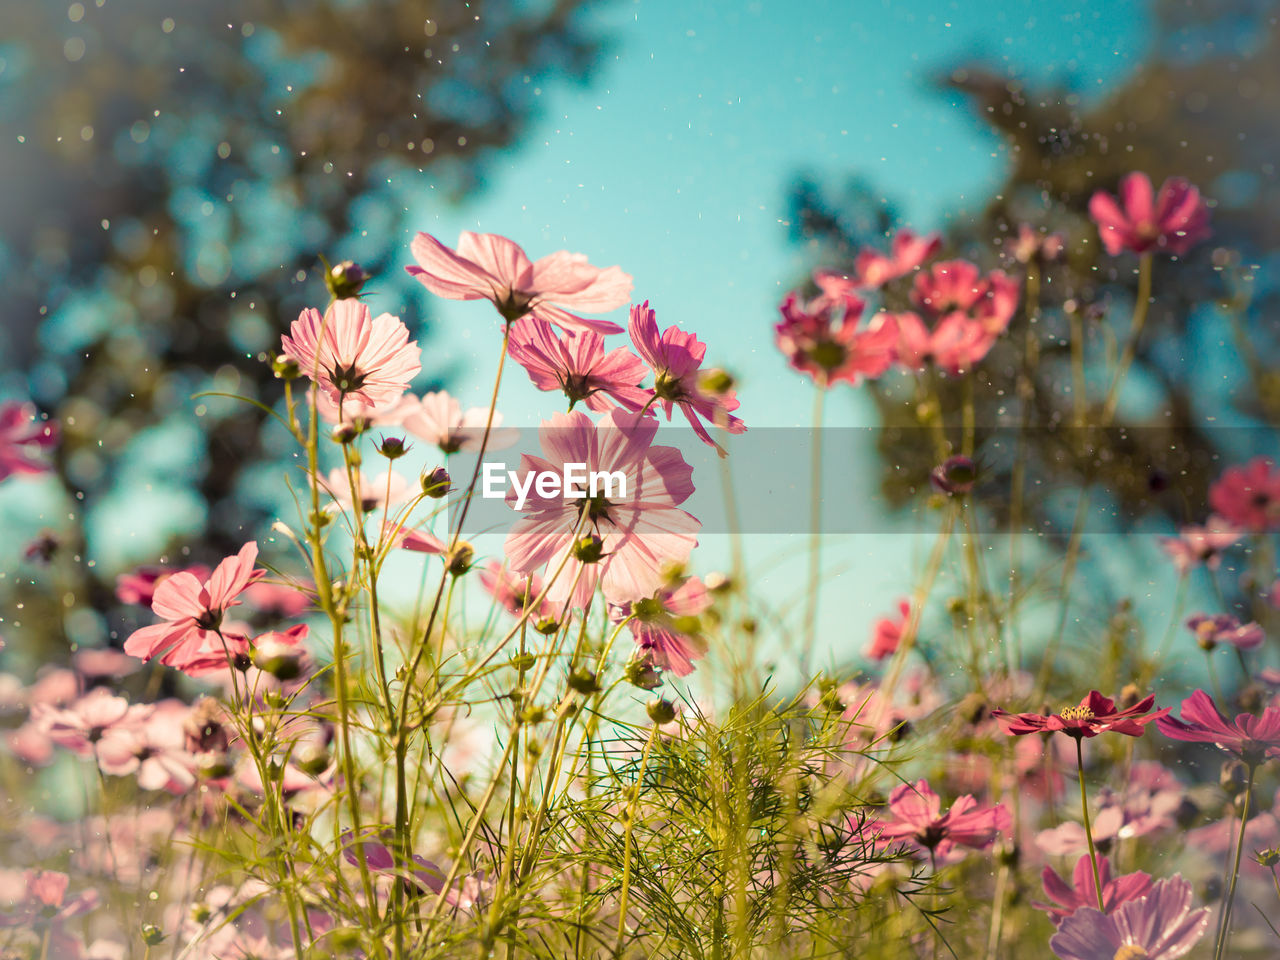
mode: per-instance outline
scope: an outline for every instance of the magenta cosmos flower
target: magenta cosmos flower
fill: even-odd
[[[1228,720],[1205,691],[1197,690],[1182,702],[1182,719],[1170,716],[1157,719],[1157,728],[1166,736],[1180,741],[1210,743],[1234,755],[1250,766],[1255,766],[1265,759],[1280,756],[1280,710],[1273,707],[1266,708],[1260,716],[1240,714],[1232,721]]]
[[[1228,614],[1211,615],[1207,614],[1195,614],[1188,618],[1185,625],[1195,635],[1198,645],[1206,651],[1210,651],[1220,644],[1227,644],[1241,650],[1251,650],[1261,646],[1266,636],[1261,625],[1255,622],[1243,624],[1235,617]]]
[[[313,308],[304,309],[282,340],[283,352],[297,362],[301,371],[317,383],[333,402],[341,407],[348,399],[367,406],[376,407],[393,402],[406,390],[410,382],[420,371],[420,349],[416,341],[410,341],[408,328],[396,317],[385,313],[374,318],[366,304],[354,299],[344,299],[332,302],[323,316]]]
[[[1256,457],[1245,466],[1234,466],[1226,469],[1218,480],[1209,487],[1209,504],[1227,523],[1247,532],[1262,533],[1280,529],[1280,471],[1268,457]]]
[[[616,266],[603,269],[591,265],[584,255],[561,251],[531,262],[520,246],[500,235],[462,232],[455,253],[430,234],[418,232],[410,247],[418,265],[406,267],[407,272],[438,296],[456,300],[488,299],[508,323],[530,314],[570,330],[593,330],[605,334],[621,332],[622,327],[610,321],[582,318],[569,310],[593,313],[608,312],[627,303],[632,289],[632,278]]]
[[[1161,547],[1172,560],[1177,571],[1182,575],[1202,563],[1210,570],[1216,570],[1220,566],[1222,552],[1240,540],[1242,534],[1221,517],[1213,514],[1205,525],[1189,525],[1182,528],[1177,537],[1160,537]]]
[[[570,409],[580,402],[593,411],[604,412],[618,404],[633,412],[642,409],[653,394],[640,386],[648,371],[642,360],[624,346],[605,352],[603,335],[593,331],[571,332],[558,336],[550,324],[533,316],[526,316],[512,324],[509,355],[526,370],[535,386],[544,391],[562,391],[568,399]]]
[[[899,601],[899,614],[895,617],[886,617],[878,619],[873,626],[871,639],[862,653],[870,660],[881,661],[896,652],[909,622],[911,611],[910,601],[904,599]]]
[[[891,315],[879,314],[867,326],[859,326],[865,304],[852,294],[838,298],[823,295],[806,304],[801,302],[796,293],[790,293],[779,307],[783,320],[774,327],[776,344],[794,370],[807,375],[824,388],[842,380],[856,386],[865,378],[876,379],[893,364],[898,338],[897,322]]]
[[[1070,883],[1064,880],[1051,868],[1046,866],[1041,875],[1044,890],[1051,903],[1032,902],[1032,906],[1047,913],[1056,925],[1082,908],[1096,908],[1099,901],[1090,856],[1086,853],[1077,860]],[[1142,871],[1111,878],[1109,860],[1099,856],[1098,861],[1099,879],[1102,885],[1102,902],[1106,913],[1111,913],[1121,904],[1145,896],[1153,886],[1150,876]]]
[[[652,369],[655,377],[653,391],[670,420],[674,406],[679,406],[686,416],[694,432],[703,442],[715,447],[723,456],[723,450],[711,438],[703,424],[704,419],[732,434],[741,434],[747,430],[744,422],[730,413],[740,406],[732,389],[722,393],[714,393],[704,390],[699,383],[699,371],[705,355],[706,346],[693,334],[684,332],[674,325],[659,333],[655,313],[646,302],[638,306],[633,305],[630,312],[629,334],[636,349]]]
[[[959,796],[944,815],[941,811],[941,800],[930,788],[925,779],[913,784],[902,784],[889,795],[889,811],[895,819],[881,825],[881,836],[890,839],[905,839],[932,853],[938,861],[946,860],[957,845],[982,850],[990,846],[998,835],[1011,827],[1011,815],[1003,805],[980,809],[973,795]]]
[[[1062,921],[1049,946],[1061,960],[1175,960],[1186,955],[1205,934],[1209,920],[1208,908],[1192,909],[1192,888],[1179,874],[1171,878],[1156,882],[1145,896],[1121,904],[1111,913],[1105,914],[1094,908],[1082,907]]]
[[[618,622],[629,616],[628,627],[633,636],[640,654],[648,664],[681,677],[687,676],[694,671],[694,662],[703,658],[708,650],[707,640],[700,633],[699,615],[711,606],[712,600],[703,582],[698,577],[691,577],[678,584],[662,588],[654,596],[627,604],[616,605],[611,612],[611,618]]]
[[[552,575],[568,555],[564,568],[548,588],[548,600],[584,609],[598,583],[609,602],[626,603],[652,596],[664,583],[664,570],[669,564],[687,562],[701,524],[679,506],[693,493],[692,468],[676,448],[651,445],[658,428],[655,420],[615,408],[604,414],[598,425],[579,412],[556,415],[541,424],[540,439],[544,456],[522,455],[516,484],[528,485],[524,514],[505,539],[505,551],[512,569],[529,575],[545,564]],[[597,486],[596,496],[541,496],[529,473],[564,476],[565,464],[584,465],[586,471],[621,475]],[[573,553],[581,537],[599,537],[598,562],[581,562]],[[517,497],[513,488],[506,499],[513,507]]]
[[[1107,252],[1114,256],[1126,249],[1140,255],[1159,249],[1177,255],[1184,255],[1199,241],[1209,236],[1207,208],[1197,189],[1183,178],[1169,178],[1162,184],[1158,196],[1154,197],[1151,180],[1145,173],[1133,172],[1121,179],[1119,199],[1099,189],[1089,202],[1090,215],[1098,225],[1101,239]]]
[[[1091,691],[1078,705],[1065,708],[1059,713],[1045,715],[1029,713],[1012,714],[1000,709],[993,710],[992,714],[1007,734],[1020,735],[1035,733],[1062,732],[1076,739],[1094,737],[1104,732],[1115,732],[1135,737],[1142,736],[1145,725],[1168,714],[1170,708],[1163,708],[1153,713],[1149,713],[1154,703],[1154,695],[1150,695],[1126,710],[1117,711],[1115,702],[1096,691]]]
[[[906,228],[899,230],[892,241],[890,254],[886,255],[872,248],[864,248],[858,255],[855,261],[856,285],[861,289],[877,289],[890,281],[908,275],[941,249],[941,238],[937,233],[921,236]]]
[[[115,594],[122,603],[151,606],[155,591],[159,584],[169,577],[183,570],[161,566],[142,566],[129,573],[122,574],[117,577]],[[184,569],[200,580],[206,580],[211,572],[208,567],[201,565],[193,565]]]
[[[39,420],[35,407],[29,404],[10,402],[0,405],[0,482],[15,474],[38,474],[52,469],[45,456],[57,443],[58,431],[55,423]]]
[[[258,550],[256,542],[250,541],[243,546],[236,556],[223,559],[205,583],[187,571],[172,574],[156,587],[151,608],[164,622],[136,630],[124,643],[126,654],[148,660],[159,657],[160,662],[192,675],[198,675],[227,667],[227,653],[244,652],[248,644],[244,637],[220,632],[226,610],[241,603],[238,596],[245,588],[265,575],[266,571],[254,568]]]

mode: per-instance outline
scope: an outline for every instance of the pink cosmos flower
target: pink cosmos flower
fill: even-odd
[[[1070,883],[1064,880],[1051,868],[1046,866],[1041,874],[1044,891],[1052,903],[1031,902],[1033,907],[1045,911],[1056,925],[1081,908],[1090,907],[1096,909],[1098,901],[1090,855],[1085,854],[1077,860]],[[1106,913],[1111,913],[1121,904],[1145,896],[1152,887],[1151,877],[1142,871],[1112,878],[1109,860],[1099,856],[1097,865],[1103,893],[1102,902]]]
[[[907,312],[896,315],[900,332],[897,359],[908,368],[918,369],[930,361],[949,374],[955,375],[970,369],[986,355],[1007,327],[1017,307],[1020,291],[1018,283],[998,269],[983,277],[975,264],[960,259],[936,263],[916,276],[911,296],[923,313],[935,321],[931,329],[918,313]]]
[[[873,248],[864,248],[858,255],[855,261],[856,284],[859,289],[877,289],[889,281],[908,275],[941,249],[941,237],[936,233],[921,237],[905,227],[895,234],[888,257]]]
[[[158,566],[142,566],[131,572],[122,574],[117,577],[115,593],[118,599],[124,603],[150,606],[153,600],[156,587],[166,578],[184,569],[200,580],[206,580],[212,571],[207,567],[202,565],[194,565],[184,568]]]
[[[358,865],[362,851],[366,867],[378,875],[397,877],[421,890],[438,894],[444,887],[446,872],[433,862],[417,854],[409,855],[413,865],[407,875],[396,867],[394,854],[385,844],[374,840],[355,842],[351,831],[345,831],[342,837],[344,843],[343,856],[351,865]],[[481,871],[460,879],[458,888],[446,894],[445,903],[455,910],[471,911],[485,904],[490,886]]]
[[[1232,722],[1228,720],[1205,691],[1198,689],[1182,702],[1182,719],[1168,716],[1156,720],[1157,727],[1165,736],[1181,741],[1211,743],[1240,759],[1249,766],[1255,766],[1265,759],[1280,756],[1280,709],[1268,707],[1258,716],[1239,713]]]
[[[996,338],[987,334],[980,325],[958,312],[947,315],[931,330],[917,313],[905,311],[889,315],[895,323],[899,333],[896,351],[896,360],[907,369],[920,370],[932,363],[949,375],[955,376],[970,370],[990,352]]]
[[[740,406],[732,389],[720,395],[703,390],[699,383],[699,370],[704,359],[706,347],[694,334],[682,331],[674,325],[659,333],[655,314],[646,301],[640,306],[631,306],[629,332],[636,349],[652,369],[655,377],[653,391],[671,421],[673,406],[679,406],[686,416],[695,434],[705,443],[714,447],[723,455],[724,451],[711,438],[702,422],[703,418],[732,434],[742,434],[746,429],[744,422],[730,413]]]
[[[399,424],[410,433],[438,447],[446,454],[462,451],[474,452],[480,450],[489,413],[488,408],[473,407],[463,411],[459,401],[444,391],[426,393],[420,398],[406,397],[406,410]],[[494,450],[509,446],[515,442],[518,431],[511,429],[497,429],[503,421],[502,415],[494,410],[487,449]]]
[[[300,586],[287,582],[261,580],[249,585],[245,590],[243,595],[245,600],[262,614],[283,619],[292,619],[304,614],[312,605],[312,595]]]
[[[1112,841],[1133,839],[1172,828],[1176,825],[1176,817],[1185,792],[1160,764],[1134,764],[1133,780],[1122,797],[1104,786],[1099,792],[1092,822],[1093,839],[1100,849],[1106,849]],[[1035,838],[1036,846],[1050,855],[1073,855],[1086,851],[1089,844],[1082,824],[1067,820],[1056,827],[1040,831]],[[1152,781],[1152,774],[1142,769],[1149,766],[1167,779],[1160,782]]]
[[[448,544],[429,531],[402,527],[395,534],[394,545],[404,550],[435,555],[445,555],[448,551]]]
[[[592,266],[584,255],[561,251],[531,262],[519,245],[500,235],[462,232],[456,253],[428,234],[419,232],[410,246],[418,265],[405,268],[437,296],[457,300],[489,299],[508,323],[530,314],[568,330],[593,330],[604,335],[622,331],[616,323],[580,317],[568,310],[592,313],[608,312],[628,302],[633,279],[616,266],[603,269]]]
[[[1246,532],[1263,533],[1280,529],[1280,471],[1268,457],[1256,457],[1243,466],[1234,466],[1226,469],[1209,490],[1209,504],[1228,523]]]
[[[910,601],[904,599],[899,601],[899,615],[895,617],[886,617],[878,619],[873,626],[871,639],[863,653],[868,659],[880,661],[896,652],[909,622],[911,611]]]
[[[1064,249],[1065,241],[1061,233],[1043,233],[1025,222],[1019,225],[1017,238],[1011,244],[1006,240],[1007,247],[1017,261],[1024,264],[1038,258],[1044,261],[1055,261]]]
[[[367,305],[355,298],[333,301],[323,316],[313,308],[306,308],[291,326],[290,333],[282,337],[282,350],[298,362],[300,370],[318,384],[332,402],[340,406],[348,399],[373,407],[390,404],[403,394],[410,382],[420,371],[420,349],[416,341],[410,341],[408,328],[396,317],[385,313],[373,318]]]
[[[326,422],[334,424],[342,423],[351,425],[362,431],[375,427],[398,427],[406,415],[415,409],[414,398],[410,395],[401,395],[377,404],[366,403],[352,395],[333,397],[325,390],[316,391],[313,386],[314,398],[318,415]]]
[[[222,631],[224,616],[229,608],[240,604],[239,595],[248,585],[260,579],[266,571],[254,568],[258,550],[256,542],[250,541],[243,546],[236,556],[223,559],[205,583],[187,571],[175,573],[156,587],[152,609],[164,622],[136,630],[125,642],[124,649],[127,654],[148,660],[158,657],[161,662],[194,676],[226,668],[229,653],[244,652],[248,644],[244,637]]]
[[[693,662],[704,657],[708,650],[707,640],[700,633],[697,617],[711,606],[712,600],[703,582],[698,577],[690,577],[677,585],[665,586],[653,596],[632,603],[617,605],[611,609],[611,618],[617,623],[630,616],[628,625],[640,653],[653,666],[681,677],[687,676],[694,671]]]
[[[982,850],[991,846],[997,836],[1011,827],[1011,815],[1003,804],[981,809],[972,795],[959,796],[945,815],[941,811],[941,800],[930,788],[926,781],[921,780],[914,784],[902,784],[889,795],[889,811],[895,819],[882,825],[881,834],[885,838],[909,840],[924,850],[932,852],[939,861],[947,860],[957,845]]]
[[[1000,709],[993,710],[992,714],[1008,735],[1020,735],[1058,731],[1074,738],[1091,738],[1108,731],[1138,737],[1143,735],[1145,725],[1169,713],[1169,707],[1150,713],[1154,703],[1154,695],[1150,695],[1130,708],[1117,711],[1115,702],[1096,691],[1091,691],[1078,705],[1065,708],[1058,714],[1010,714]]]
[[[49,471],[53,468],[44,456],[56,446],[58,439],[57,423],[39,420],[35,407],[31,404],[8,402],[0,405],[0,482],[16,474],[33,475]]]
[[[401,474],[389,470],[373,477],[363,472],[358,476],[359,489],[358,494],[362,515],[407,500],[409,493],[409,483]],[[345,468],[335,468],[329,472],[326,480],[320,486],[334,499],[327,508],[331,510],[352,510],[354,505],[350,477]]]
[[[95,908],[100,900],[95,890],[84,891],[72,899],[67,899],[66,895],[70,880],[67,874],[55,871],[29,870],[23,874],[25,889],[24,897],[15,904],[14,912],[0,914],[0,927],[35,927],[45,924],[60,925],[67,920],[85,913]]]
[[[1199,241],[1208,237],[1208,210],[1197,189],[1182,178],[1169,178],[1162,184],[1158,196],[1153,198],[1152,180],[1145,173],[1133,172],[1121,179],[1119,200],[1101,189],[1092,196],[1089,206],[1090,215],[1098,225],[1102,242],[1108,253],[1114,256],[1127,249],[1138,255],[1159,249],[1176,255],[1184,255]]]
[[[195,784],[195,758],[186,748],[185,721],[191,709],[179,700],[169,700],[157,705],[143,722],[129,726],[116,726],[107,731],[98,746],[98,760],[103,772],[115,776],[136,775],[138,786],[144,790],[164,790],[178,796]]]
[[[494,600],[512,616],[522,617],[527,605],[535,604],[545,587],[542,578],[536,574],[525,576],[514,576],[499,560],[490,560],[479,573],[480,582],[483,588],[493,596]],[[535,624],[547,618],[557,619],[560,613],[555,606],[544,599],[530,614],[530,622]]]
[[[1204,526],[1189,525],[1182,528],[1178,537],[1160,537],[1161,547],[1171,558],[1178,573],[1183,574],[1202,563],[1211,571],[1220,567],[1222,552],[1239,540],[1242,534],[1221,517],[1213,514]]]
[[[65,708],[57,708],[45,703],[35,703],[31,709],[31,721],[54,742],[82,756],[92,755],[96,744],[113,728],[135,729],[148,719],[154,709],[151,705],[142,704],[132,705],[122,697],[113,696],[105,687],[97,687]]]
[[[824,295],[804,305],[795,293],[790,293],[779,307],[783,320],[775,326],[775,342],[792,368],[811,377],[821,386],[826,387],[842,380],[856,386],[865,378],[875,379],[884,373],[894,361],[898,336],[897,319],[889,314],[877,314],[865,328],[858,325],[865,303],[851,295],[837,300]]]
[[[535,386],[544,391],[562,391],[569,400],[569,409],[580,401],[596,413],[606,411],[615,405],[609,398],[629,410],[635,411],[643,408],[653,394],[639,386],[648,372],[642,360],[624,346],[605,353],[604,336],[593,331],[571,332],[558,336],[550,324],[533,316],[525,316],[512,325],[508,354],[525,368]]]
[[[1175,960],[1186,955],[1203,936],[1208,927],[1209,912],[1208,908],[1192,909],[1192,887],[1179,874],[1171,878],[1156,882],[1145,896],[1122,903],[1111,913],[1105,914],[1094,908],[1082,907],[1062,921],[1049,946],[1061,960]]]
[[[557,414],[541,424],[540,437],[544,456],[521,455],[519,485],[530,472],[563,475],[565,463],[584,464],[587,472],[620,473],[625,485],[614,482],[597,488],[596,496],[544,497],[531,485],[524,513],[506,538],[505,551],[512,569],[528,574],[545,565],[554,573],[567,555],[565,566],[548,590],[550,601],[585,609],[598,583],[611,603],[626,603],[652,596],[664,583],[664,569],[671,563],[684,563],[695,544],[700,522],[679,507],[693,492],[692,469],[676,448],[651,445],[658,428],[655,420],[616,408],[605,413],[597,426],[583,413]],[[600,537],[598,562],[583,563],[573,555],[579,538]],[[516,492],[508,492],[508,503],[514,505]]]
[[[1220,644],[1227,644],[1242,650],[1251,650],[1261,646],[1266,636],[1261,625],[1253,622],[1242,625],[1236,617],[1226,614],[1213,615],[1203,614],[1194,614],[1186,620],[1186,627],[1195,634],[1197,642],[1203,650],[1210,651]]]

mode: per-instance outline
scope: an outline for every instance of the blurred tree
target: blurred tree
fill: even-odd
[[[987,508],[1004,519],[1016,444],[1007,428],[1031,423],[1027,485],[1041,492],[1028,502],[1027,522],[1070,529],[1074,497],[1058,499],[1044,493],[1098,484],[1122,528],[1156,511],[1181,522],[1204,520],[1207,486],[1227,462],[1273,448],[1280,410],[1280,329],[1275,322],[1280,288],[1257,265],[1275,261],[1280,245],[1279,131],[1272,120],[1280,110],[1280,31],[1274,2],[1162,0],[1156,3],[1153,55],[1132,77],[1096,103],[1069,89],[1034,90],[979,63],[957,68],[941,82],[967,93],[977,116],[1003,140],[1009,175],[980,217],[949,230],[945,253],[1021,272],[1005,248],[1022,222],[1067,235],[1066,256],[1046,269],[1034,326],[1025,308],[975,375],[979,445],[986,470]],[[1178,263],[1161,257],[1155,264],[1155,299],[1119,404],[1114,429],[1101,437],[1066,428],[1075,421],[1069,348],[1072,311],[1084,330],[1090,404],[1100,408],[1115,350],[1127,338],[1136,282],[1136,258],[1106,256],[1086,212],[1089,198],[1099,188],[1114,192],[1122,175],[1135,170],[1148,172],[1157,186],[1167,176],[1186,176],[1211,200],[1213,237]],[[920,438],[912,383],[888,377],[872,387],[883,418],[884,492],[896,505],[905,503],[927,484],[933,448]],[[845,213],[844,199],[826,197],[805,177],[791,190],[800,239],[817,244],[821,266],[852,266],[852,254],[867,241],[865,189],[853,197],[853,214]],[[954,423],[963,400],[959,380],[940,379],[942,406]],[[1026,371],[1021,360],[1029,336],[1041,361]],[[1103,305],[1100,313],[1078,311],[1089,302]]]
[[[194,404],[188,398],[204,389],[239,393],[271,405],[279,394],[267,365],[253,360],[273,350],[282,327],[305,305],[324,305],[316,255],[356,259],[375,275],[378,292],[403,297],[406,323],[421,333],[418,298],[400,271],[408,235],[402,214],[440,183],[439,201],[482,185],[485,154],[518,138],[549,75],[584,80],[599,44],[585,33],[581,0],[458,2],[451,0],[242,0],[177,4],[152,0],[84,0],[72,3],[5,3],[6,38],[0,45],[0,162],[9,188],[0,192],[0,256],[8,298],[0,329],[0,383],[8,392],[27,393],[64,423],[65,438],[57,466],[73,509],[71,529],[58,531],[76,564],[60,571],[70,591],[102,611],[111,607],[110,570],[89,570],[79,562],[141,528],[192,546],[207,560],[233,551],[273,508],[255,490],[256,467],[289,449],[284,437],[251,405],[213,399]]]

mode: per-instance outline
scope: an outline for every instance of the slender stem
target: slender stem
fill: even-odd
[[[1256,766],[1251,764],[1248,769],[1248,774],[1232,871],[1229,883],[1227,896],[1224,902],[1217,941],[1214,954],[1214,960],[1222,960],[1225,954],[1226,943],[1229,937],[1231,915],[1242,856]]]
[[[1113,418],[1118,400],[1120,390],[1135,357],[1138,345],[1145,323],[1151,301],[1152,279],[1152,253],[1146,253],[1140,258],[1139,269],[1139,281],[1129,335],[1117,365],[1103,408],[1101,426],[1105,427],[1109,426]]]
[[[822,428],[826,385],[820,381],[816,391],[813,420],[814,430],[812,449],[810,506],[810,532],[808,586],[808,597],[803,634],[805,638],[805,652],[801,661],[803,680],[809,680],[816,640],[820,587],[820,575],[822,471]]]
[[[632,839],[647,762],[654,742],[658,734],[658,725],[654,722],[643,750],[633,796],[628,810],[624,840],[623,874],[619,898],[618,921],[614,953],[614,957],[620,957],[624,943],[627,907],[631,875],[631,863]]]
[[[1095,845],[1092,835],[1084,777],[1082,751],[1082,737],[1075,737],[1083,822],[1087,841],[1099,910],[1105,912],[1102,887]]]

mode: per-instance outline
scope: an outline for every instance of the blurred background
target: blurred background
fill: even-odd
[[[816,266],[838,266],[897,226],[943,231],[947,250],[993,268],[1012,262],[1003,243],[1025,222],[1067,235],[1067,255],[1046,278],[1037,455],[1030,466],[1046,518],[1069,521],[1079,489],[1094,487],[1104,533],[1086,539],[1084,571],[1097,589],[1088,615],[1104,622],[1128,589],[1164,628],[1176,576],[1147,533],[1203,519],[1204,487],[1228,463],[1275,450],[1280,398],[1275,257],[1280,249],[1280,54],[1276,4],[1246,0],[936,3],[896,0],[671,4],[659,0],[440,2],[393,0],[0,0],[6,26],[0,56],[0,271],[7,300],[0,316],[0,399],[31,399],[64,429],[55,475],[0,486],[0,633],[35,640],[5,654],[24,669],[81,645],[118,644],[135,623],[113,598],[114,575],[138,563],[216,561],[287,513],[292,441],[255,406],[199,393],[239,394],[276,406],[281,392],[263,358],[301,308],[326,302],[318,258],[357,260],[374,274],[370,305],[401,315],[425,347],[417,391],[444,386],[470,406],[485,403],[499,340],[485,306],[432,299],[403,273],[413,232],[427,230],[451,245],[463,228],[507,234],[535,257],[566,248],[629,271],[665,326],[676,322],[709,343],[708,359],[739,377],[740,413],[752,427],[809,426],[813,386],[788,370],[772,344],[777,302]],[[1189,177],[1212,200],[1214,237],[1180,264],[1158,263],[1155,306],[1120,408],[1128,455],[1111,464],[1054,436],[1072,399],[1064,360],[1066,317],[1077,303],[1099,302],[1088,323],[1094,358],[1126,335],[1137,261],[1102,256],[1085,210],[1089,196],[1132,170]],[[914,442],[909,403],[889,385],[832,394],[828,425],[882,427],[828,457],[828,496],[864,497],[884,513],[883,530],[825,544],[829,575],[844,580],[821,616],[831,660],[848,661],[919,570],[937,519],[924,507],[927,446]],[[762,596],[784,609],[804,568],[801,535],[749,544]],[[1017,377],[1012,361],[995,352],[981,374],[979,425],[994,424]],[[533,426],[554,407],[514,374],[505,381],[499,407],[513,425]],[[700,568],[726,562],[727,537],[706,537]],[[998,526],[1004,495],[995,481],[987,508]],[[1037,539],[1044,558],[1061,549],[1061,536]],[[28,545],[47,532],[50,548],[29,557]]]

